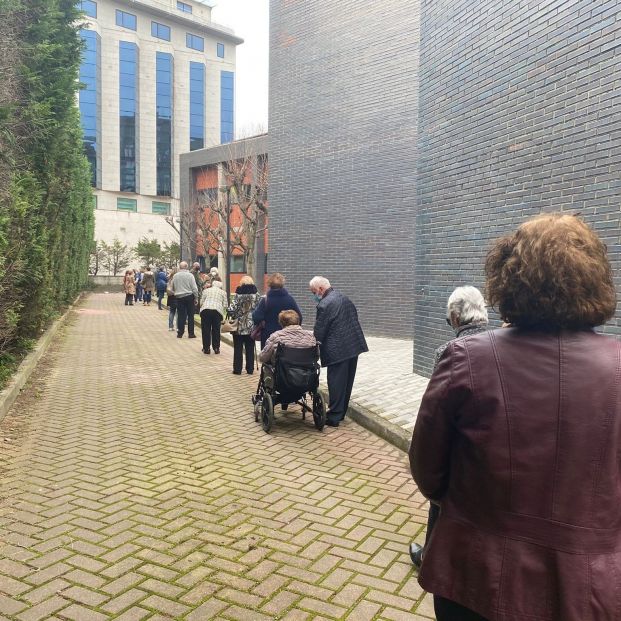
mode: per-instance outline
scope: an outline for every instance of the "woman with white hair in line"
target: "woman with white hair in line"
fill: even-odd
[[[480,290],[472,286],[463,286],[455,289],[447,301],[446,323],[455,331],[455,339],[452,339],[436,349],[434,355],[434,370],[448,347],[453,340],[463,338],[486,331],[488,320],[488,315],[484,298]],[[439,505],[432,502],[430,505],[425,542],[426,547],[435,523],[439,515]],[[425,547],[415,543],[410,543],[410,556],[415,566],[420,568]]]
[[[212,343],[215,355],[220,353],[221,328],[222,319],[226,316],[228,301],[227,293],[222,290],[222,282],[214,280],[210,285],[205,285],[201,299],[200,313],[201,321],[201,327],[203,347],[202,352],[207,355],[210,354]]]

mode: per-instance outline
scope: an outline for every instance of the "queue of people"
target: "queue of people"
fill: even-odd
[[[430,502],[425,544],[410,544],[410,554],[423,588],[433,594],[437,621],[612,621],[620,618],[619,577],[621,573],[621,399],[618,388],[621,380],[621,342],[594,331],[616,314],[616,291],[606,246],[586,223],[572,215],[544,214],[522,224],[515,232],[495,242],[485,259],[485,295],[473,286],[458,286],[448,298],[445,318],[455,337],[435,350],[433,372],[420,407],[409,451],[410,471],[420,491]],[[328,426],[338,427],[348,410],[359,355],[368,350],[355,305],[323,276],[315,276],[308,285],[317,305],[313,330],[304,329],[299,305],[286,288],[283,274],[271,274],[266,295],[261,296],[250,276],[244,276],[230,305],[216,274],[199,281],[183,261],[167,285],[169,308],[173,302],[178,312],[178,338],[182,338],[187,320],[190,339],[194,334],[194,311],[199,300],[204,353],[220,353],[220,329],[227,316],[232,325],[234,345],[233,374],[248,373],[254,373],[255,340],[261,342],[260,363],[273,363],[277,346],[308,348],[318,345],[329,388]],[[125,304],[131,305],[136,293],[136,277],[129,269],[124,278]],[[503,327],[490,330],[487,305],[497,311]]]

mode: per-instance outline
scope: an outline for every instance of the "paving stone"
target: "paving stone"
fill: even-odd
[[[426,503],[409,477],[405,456],[353,423],[319,433],[295,411],[279,416],[270,435],[255,423],[249,398],[256,386],[256,377],[232,377],[232,348],[223,345],[220,357],[202,356],[199,341],[178,341],[167,330],[166,319],[153,308],[126,309],[117,295],[90,294],[59,341],[48,377],[41,382],[41,399],[30,405],[26,414],[17,405],[0,424],[0,434],[20,420],[37,420],[7,451],[0,480],[0,537],[26,545],[5,544],[10,556],[0,559],[0,585],[7,606],[20,605],[14,612],[0,612],[16,621],[116,619],[128,621],[231,619],[275,619],[301,620],[391,618],[402,612],[428,617],[430,602],[417,584],[407,559],[407,541],[424,535]]]

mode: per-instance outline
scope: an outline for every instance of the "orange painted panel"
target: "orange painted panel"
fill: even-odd
[[[195,173],[195,190],[201,190],[218,187],[218,172],[217,167],[208,167],[206,168],[202,168]]]

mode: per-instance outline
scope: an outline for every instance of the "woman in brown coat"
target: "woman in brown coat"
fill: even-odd
[[[621,343],[592,329],[613,317],[617,301],[605,245],[579,218],[552,213],[526,222],[512,235],[498,241],[486,257],[487,302],[498,309],[501,318],[512,326],[455,341],[448,347],[432,377],[420,409],[410,451],[411,471],[423,495],[441,504],[441,512],[425,554],[419,578],[420,584],[434,595],[437,620],[544,621],[613,621],[621,619]]]
[[[134,274],[133,270],[126,270],[124,277],[123,282],[124,291],[126,295],[125,300],[125,305],[133,305],[133,298],[136,291],[136,287],[134,278]]]

